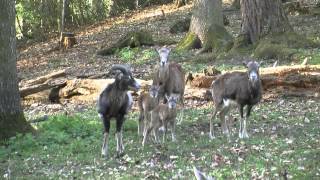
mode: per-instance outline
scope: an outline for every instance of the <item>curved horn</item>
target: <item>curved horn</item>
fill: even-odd
[[[128,75],[132,74],[131,73],[130,71],[126,66],[122,65],[116,65],[112,66],[111,70],[114,70],[112,71],[116,70],[120,70],[123,74]]]

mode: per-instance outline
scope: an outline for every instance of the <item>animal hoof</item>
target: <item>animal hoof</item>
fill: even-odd
[[[248,132],[247,134],[246,131],[243,135],[243,138],[249,138]]]
[[[211,134],[209,134],[209,138],[212,140],[215,139],[215,136]]]
[[[102,158],[107,159],[108,159],[108,155],[103,153],[101,155]]]

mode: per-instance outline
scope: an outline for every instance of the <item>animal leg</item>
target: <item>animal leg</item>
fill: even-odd
[[[223,108],[220,113],[220,119],[222,124],[222,128],[223,134],[227,135],[228,139],[230,139],[230,134],[228,124],[228,119],[225,118],[225,117],[229,111],[230,110],[230,106],[227,106],[223,107]]]
[[[209,137],[210,139],[214,139],[215,138],[213,128],[213,122],[212,122],[216,115],[218,111],[218,107],[216,106],[214,111],[213,112],[212,117],[210,119],[210,128]]]
[[[243,111],[243,107],[241,104],[239,107],[240,117],[240,121],[239,134],[239,138],[241,138],[242,140],[243,136],[243,132],[244,124]]]
[[[162,142],[165,143],[167,135],[167,125],[162,125],[164,126],[163,135]]]
[[[243,130],[242,135],[243,133],[243,138],[249,138],[249,136],[247,130],[247,121],[249,118],[251,110],[253,106],[247,106],[247,110],[246,117],[244,120],[243,125]]]
[[[177,140],[176,141],[175,130],[175,121],[173,121],[175,120],[171,121],[171,132],[172,142],[176,142]]]
[[[178,122],[176,123],[181,124],[182,123],[184,116],[184,100],[183,95],[179,97],[182,97],[180,98],[180,102],[182,107],[179,118],[178,117]]]
[[[109,137],[110,122],[105,115],[100,114],[101,117],[103,121],[104,127],[104,134],[102,147],[101,154],[102,156],[107,158],[108,154],[108,140],[109,142],[108,138],[109,139],[108,135]]]
[[[117,117],[116,128],[116,134],[117,150],[118,156],[122,154],[124,150],[124,147],[122,139],[122,127],[124,120],[124,115],[120,115]]]
[[[138,125],[138,135],[142,134],[143,136],[144,129],[143,131],[145,115],[143,112],[140,112],[139,120]]]
[[[154,139],[156,143],[160,143],[159,136],[159,130],[158,129],[160,128],[153,128],[153,131]]]
[[[242,137],[245,138],[249,138],[249,136],[246,129],[247,123],[247,118],[249,117],[245,117],[243,122],[243,126]]]
[[[143,136],[142,146],[144,146],[146,142],[147,137],[150,133],[153,128],[154,127],[148,127],[150,128],[145,127],[144,131]]]

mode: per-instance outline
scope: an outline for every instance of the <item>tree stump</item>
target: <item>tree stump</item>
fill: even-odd
[[[72,48],[76,43],[76,39],[74,33],[68,32],[62,32],[60,38],[60,49],[62,46],[64,50],[65,49]]]

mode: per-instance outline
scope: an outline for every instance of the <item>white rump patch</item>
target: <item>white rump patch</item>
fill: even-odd
[[[98,115],[102,120],[103,116],[101,113],[98,113]]]
[[[236,101],[229,99],[223,99],[223,103],[224,107],[227,107],[232,105],[236,105],[238,103]]]
[[[165,131],[165,127],[163,126],[162,125],[159,129],[159,131],[164,132]]]

